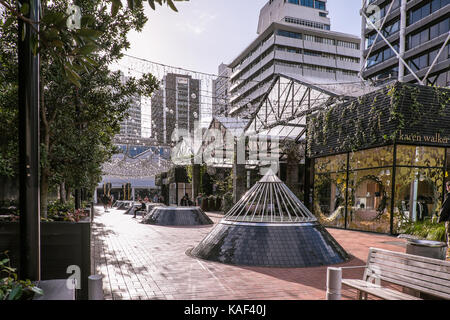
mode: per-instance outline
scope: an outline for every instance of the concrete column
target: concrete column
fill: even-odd
[[[201,166],[198,164],[193,164],[192,177],[192,198],[193,202],[194,202],[200,191],[201,175],[200,177]]]
[[[235,142],[234,149],[233,174],[233,198],[234,204],[245,194],[246,190],[246,183],[247,177],[245,165],[245,139],[243,144],[241,139]]]
[[[88,277],[88,296],[89,300],[104,300],[103,289],[103,285],[102,280],[103,276],[101,275],[92,275]]]
[[[407,15],[406,8],[407,0],[401,0],[400,15],[400,22],[399,43],[399,55],[403,60],[406,49],[406,27]],[[399,58],[399,64],[398,81],[402,82],[404,81],[405,67]]]
[[[292,157],[288,156],[287,159],[287,167],[286,172],[287,170],[286,179],[286,185],[295,193],[299,192],[298,188],[299,180],[298,182],[299,172],[299,160],[296,159]]]
[[[335,268],[329,267],[327,270],[327,285],[326,300],[341,300],[342,277],[342,269],[340,268]]]
[[[136,188],[132,187],[132,200],[135,201],[135,189]]]
[[[94,204],[97,204],[98,203],[97,192],[97,188],[94,189],[93,200]]]

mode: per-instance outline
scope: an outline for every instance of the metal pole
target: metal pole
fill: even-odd
[[[399,59],[399,66],[398,81],[402,82],[404,81],[405,67],[401,60],[402,59],[403,59],[406,49],[406,25],[407,15],[406,8],[407,0],[401,0],[400,15],[400,22],[399,43],[399,56],[401,59]]]
[[[40,89],[39,72],[39,55],[33,55],[31,44],[33,35],[37,35],[32,27],[19,19],[18,59],[19,63],[19,145],[20,215],[20,259],[19,274],[21,279],[29,279],[33,281],[40,281],[40,199],[39,176],[39,147],[40,143],[39,132],[39,93]],[[29,12],[27,16],[30,20],[39,22],[40,0],[20,0],[21,5],[29,5]],[[22,42],[22,31],[27,32]],[[38,29],[38,23],[33,26]]]
[[[327,270],[327,285],[326,300],[341,300],[342,277],[342,269],[340,268],[335,268],[329,267]]]

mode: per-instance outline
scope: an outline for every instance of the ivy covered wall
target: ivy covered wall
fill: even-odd
[[[386,145],[396,142],[435,146],[450,146],[450,89],[410,84],[398,82],[371,93],[331,107],[316,114],[308,119],[308,153],[311,158],[353,151]]]

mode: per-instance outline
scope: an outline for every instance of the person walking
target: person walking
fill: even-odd
[[[107,205],[108,207],[109,200],[106,194],[103,194],[102,198],[101,199],[102,202],[104,207],[104,212],[108,212],[107,209]]]
[[[446,196],[439,215],[439,219],[438,222],[440,223],[445,222],[446,237],[447,245],[447,259],[450,258],[450,181],[446,181],[446,188],[447,194]]]

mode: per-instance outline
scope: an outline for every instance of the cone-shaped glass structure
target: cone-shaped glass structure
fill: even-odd
[[[311,267],[336,264],[344,262],[350,258],[345,251],[317,220],[315,217],[273,172],[268,172],[255,186],[248,191],[240,201],[235,205],[218,225],[189,253],[198,258],[230,264],[246,266],[282,267]]]
[[[150,213],[145,216],[141,222],[145,224],[150,224],[164,226],[185,226],[208,225],[213,224],[213,222],[200,208],[196,207],[156,207],[150,211]]]
[[[271,170],[266,175],[247,192],[225,216],[225,221],[256,222],[285,223],[314,222],[318,220],[292,192]]]

